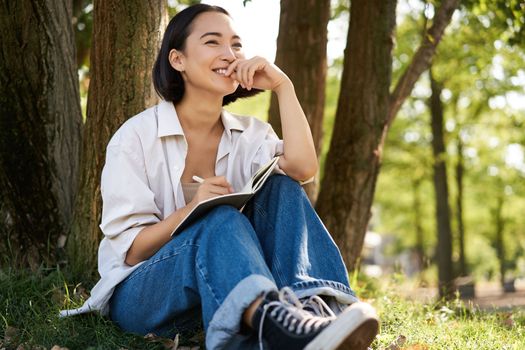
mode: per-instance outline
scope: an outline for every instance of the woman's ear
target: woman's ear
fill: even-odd
[[[184,69],[183,54],[175,49],[172,49],[169,53],[169,61],[171,66],[176,70],[183,73]]]

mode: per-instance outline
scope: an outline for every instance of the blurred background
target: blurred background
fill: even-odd
[[[226,7],[238,25],[247,56],[260,55],[274,61],[292,78],[314,133],[321,169],[315,183],[305,189],[341,250],[350,270],[378,279],[395,274],[404,276],[412,294],[448,296],[457,291],[467,297],[521,293],[525,288],[525,33],[525,2],[517,0],[439,1],[406,0],[377,2],[330,0],[320,1],[226,0],[202,2]],[[1,107],[2,117],[2,248],[4,265],[33,268],[63,264],[82,277],[96,276],[96,250],[99,240],[100,196],[98,182],[108,139],[123,121],[158,101],[151,88],[149,75],[167,20],[185,7],[198,1],[158,1],[147,4],[74,0],[59,11],[60,3],[31,9],[24,3],[4,3],[0,26],[3,36]],[[277,105],[268,91],[226,106],[228,111],[267,120],[281,133]],[[80,87],[69,96],[65,92],[74,90],[72,83]],[[64,30],[70,20],[72,31]]]

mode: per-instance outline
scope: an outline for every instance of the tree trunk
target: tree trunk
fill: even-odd
[[[0,0],[0,31],[2,39],[0,45],[0,189],[1,207],[0,230],[2,237],[0,251],[12,266],[30,266],[34,268],[42,264],[52,265],[56,262],[57,252],[70,225],[77,181],[82,123],[75,58],[75,45],[71,22],[72,10],[70,1],[36,1],[26,0],[12,1]]]
[[[456,174],[457,196],[456,200],[457,210],[458,233],[459,253],[459,272],[461,276],[467,276],[468,273],[467,268],[465,254],[465,233],[463,215],[463,188],[464,166],[463,146],[460,134],[458,133],[457,147],[458,159],[456,167]]]
[[[446,165],[446,149],[444,140],[443,119],[443,108],[441,98],[442,87],[434,80],[430,72],[431,90],[431,96],[429,101],[431,116],[432,140],[432,144],[434,159],[434,174],[433,178],[435,191],[437,232],[438,237],[437,252],[439,291],[441,297],[448,298],[452,296],[454,275],[453,271],[452,256],[452,236],[450,220],[450,214],[448,188]]]
[[[322,133],[327,65],[326,51],[327,43],[327,29],[330,13],[330,0],[307,0],[303,1],[281,0],[279,33],[277,43],[276,63],[293,81],[298,98],[304,110],[311,129],[318,157],[321,153],[322,141]],[[277,98],[272,94],[269,112],[269,121],[278,135],[282,137],[282,131]],[[315,203],[319,180],[317,175],[315,181],[304,187],[312,203]]]
[[[100,176],[104,162],[106,146],[111,136],[125,120],[157,102],[157,97],[152,87],[151,72],[159,47],[162,32],[165,28],[167,17],[165,1],[160,0],[150,1],[102,1],[94,0],[93,46],[91,50],[91,78],[88,101],[86,126],[84,132],[84,140],[81,158],[81,174],[78,198],[76,202],[73,226],[68,242],[68,253],[73,271],[82,275],[90,275],[95,271],[97,250],[102,235],[98,226],[101,218]]]
[[[334,129],[316,209],[339,246],[349,270],[355,269],[360,256],[369,219],[371,215],[371,206],[380,165],[382,150],[388,130],[398,110],[412,89],[420,74],[430,66],[430,61],[446,27],[450,21],[453,10],[459,6],[459,0],[444,0],[434,18],[433,24],[426,33],[423,42],[391,95],[387,96],[391,78],[392,44],[395,21],[396,0],[382,1],[353,0],[351,6],[350,23],[344,59],[344,67]]]
[[[413,194],[414,198],[413,203],[414,216],[415,236],[416,238],[415,249],[417,257],[419,271],[422,271],[425,267],[425,263],[423,230],[421,222],[421,215],[422,217],[421,208],[420,190],[421,182],[421,178],[417,178],[413,180]]]
[[[351,5],[350,22],[344,59],[344,67],[332,139],[326,161],[325,172],[317,204],[317,211],[338,245],[349,268],[353,269],[356,265],[361,252],[368,223],[371,213],[371,206],[380,165],[380,155],[389,107],[389,88],[391,79],[392,53],[396,0],[354,0]]]
[[[504,227],[503,210],[504,198],[504,194],[502,191],[497,197],[497,204],[495,210],[495,224],[496,228],[495,243],[497,256],[499,261],[500,273],[500,283],[503,288],[505,281],[506,268],[505,263],[505,252],[503,236]]]

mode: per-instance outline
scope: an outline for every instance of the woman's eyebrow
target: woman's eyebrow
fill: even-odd
[[[223,35],[221,33],[217,32],[206,32],[208,33],[204,33],[199,39],[201,39],[205,37],[206,36],[215,36],[222,37]],[[233,35],[232,38],[233,39],[242,39],[237,35]]]

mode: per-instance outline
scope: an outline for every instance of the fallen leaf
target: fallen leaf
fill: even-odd
[[[19,329],[16,328],[11,326],[7,326],[4,332],[4,340],[9,343],[16,339],[19,333]]]
[[[144,339],[149,340],[157,338],[157,335],[153,333],[149,333],[145,335],[144,338]]]
[[[70,350],[66,347],[62,347],[58,345],[54,345],[50,350]]]
[[[515,325],[512,313],[508,312],[501,315],[502,319],[501,320],[502,325],[508,328],[513,328],[514,324]]]
[[[390,344],[385,350],[400,350],[406,341],[407,337],[403,335],[399,335],[397,339]]]
[[[415,345],[411,345],[404,349],[405,350],[428,350],[429,348],[429,346],[424,344],[413,344]]]
[[[85,287],[80,284],[78,284],[75,288],[73,292],[74,295],[83,299],[83,300],[87,300],[89,297],[89,295]]]
[[[174,340],[169,339],[158,336],[156,334],[152,333],[149,333],[143,337],[148,341],[151,342],[159,343],[163,345],[165,349],[170,350],[174,350],[181,349],[178,346],[179,339],[178,334],[175,336]]]

